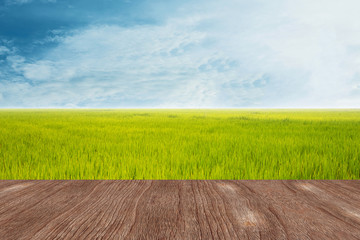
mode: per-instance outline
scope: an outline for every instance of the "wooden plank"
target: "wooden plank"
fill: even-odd
[[[155,181],[11,181],[1,180],[0,185],[0,239],[152,239],[360,239],[360,181],[299,181],[295,180],[275,181]]]

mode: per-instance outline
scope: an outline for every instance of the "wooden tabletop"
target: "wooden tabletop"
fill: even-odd
[[[360,239],[360,181],[297,181],[293,180],[279,181],[165,181],[158,180],[148,181],[16,181],[0,180],[0,239],[136,239]]]

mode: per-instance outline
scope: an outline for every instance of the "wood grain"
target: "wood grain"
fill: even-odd
[[[0,239],[120,239],[360,239],[360,181],[297,181],[293,180],[279,181],[15,181],[1,180],[0,185]]]

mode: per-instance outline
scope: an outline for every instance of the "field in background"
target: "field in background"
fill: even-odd
[[[157,109],[135,110],[117,110],[98,109],[94,110],[0,110],[0,179],[360,179],[360,110],[183,110],[161,110]]]

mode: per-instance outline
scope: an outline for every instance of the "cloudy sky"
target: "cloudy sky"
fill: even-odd
[[[183,107],[188,108],[221,107],[360,107],[360,1],[356,0],[223,0],[181,0],[176,1],[164,0],[0,0],[0,107],[87,107],[102,108],[143,107],[168,108]]]

